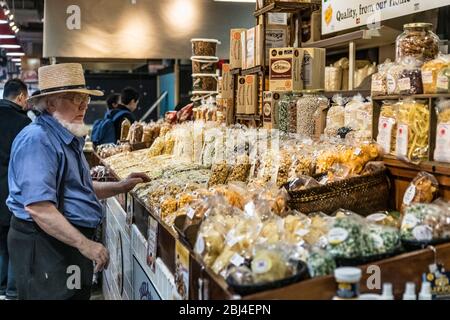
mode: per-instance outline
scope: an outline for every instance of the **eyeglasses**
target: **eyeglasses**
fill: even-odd
[[[88,104],[90,103],[91,99],[89,95],[73,94],[75,95],[66,95],[61,97],[62,99],[66,99],[71,101],[74,104],[80,107],[83,103]]]

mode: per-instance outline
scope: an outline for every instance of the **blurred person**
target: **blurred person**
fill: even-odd
[[[75,63],[64,63],[39,68],[39,85],[41,93],[31,98],[34,108],[41,112],[34,122],[24,129],[17,137],[13,143],[8,175],[9,193],[7,204],[13,215],[8,236],[8,248],[15,273],[19,299],[90,299],[94,268],[96,272],[108,267],[109,259],[109,252],[102,244],[92,240],[96,229],[102,219],[102,207],[99,200],[130,191],[136,184],[149,181],[148,177],[141,173],[133,173],[119,182],[93,182],[83,151],[84,141],[83,137],[89,132],[83,121],[92,95],[101,96],[103,92],[86,88],[82,65]],[[79,287],[74,284],[73,275],[77,276]]]
[[[30,99],[29,101],[28,99],[25,110],[26,110],[27,113],[27,116],[32,120],[30,121],[34,121],[39,114],[40,113],[36,110],[33,110],[33,106]],[[40,94],[40,90],[35,90],[31,95],[31,97],[33,97]]]
[[[139,93],[135,89],[131,87],[127,87],[122,90],[121,95],[121,102],[116,109],[111,112],[111,116],[113,117],[121,111],[127,111],[122,114],[118,117],[114,119],[114,125],[115,129],[116,141],[120,140],[121,126],[123,120],[128,119],[131,124],[136,121],[136,117],[133,113],[137,108],[140,97]]]
[[[120,105],[121,101],[120,94],[111,94],[107,99],[106,101],[108,109],[108,111],[111,111],[115,109]]]
[[[7,235],[10,227],[11,213],[6,205],[6,200],[9,193],[7,176],[10,157],[11,147],[15,138],[23,128],[27,126],[31,121],[27,116],[26,109],[28,94],[27,86],[19,79],[11,79],[5,83],[4,87],[3,98],[0,102],[0,134],[2,138],[0,141],[0,299],[13,299],[17,298],[17,293],[14,276],[13,268],[12,268],[7,245]]]

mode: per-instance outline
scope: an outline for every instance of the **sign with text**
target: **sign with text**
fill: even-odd
[[[322,34],[327,34],[362,26],[377,26],[381,21],[420,12],[450,5],[450,0],[361,0],[353,1],[331,0],[322,0]]]

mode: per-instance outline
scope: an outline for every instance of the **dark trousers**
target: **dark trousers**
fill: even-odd
[[[10,257],[15,274],[19,299],[30,300],[64,300],[68,299],[85,300],[90,299],[93,274],[93,262],[85,257],[75,248],[67,245],[47,234],[34,222],[29,222],[13,217],[11,221],[11,226],[8,236],[8,245]],[[74,226],[90,240],[94,235],[96,230]]]
[[[15,281],[14,274],[9,257],[9,254],[7,244],[7,237],[9,229],[9,225],[7,226],[0,225],[0,295],[4,295],[9,299],[17,299],[17,293]]]

